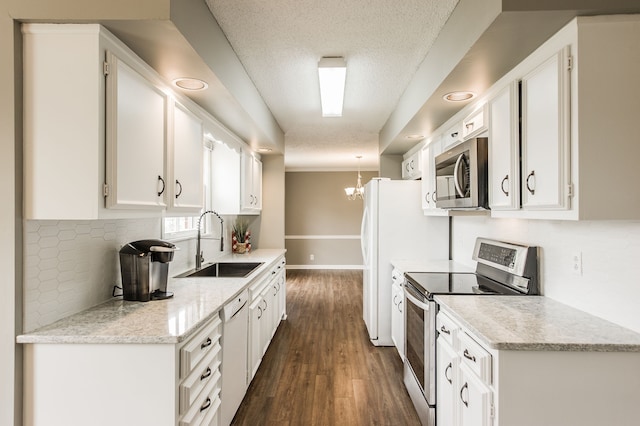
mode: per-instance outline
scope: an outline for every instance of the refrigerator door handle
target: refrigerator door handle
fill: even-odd
[[[363,260],[365,267],[368,263],[368,254],[366,248],[368,242],[366,239],[366,233],[368,230],[367,222],[368,220],[368,208],[369,207],[365,206],[362,219],[361,226],[361,248]]]

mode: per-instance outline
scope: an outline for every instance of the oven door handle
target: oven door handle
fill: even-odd
[[[404,288],[405,295],[410,302],[417,306],[425,311],[429,311],[429,308],[430,310],[429,304],[419,300],[415,295],[414,297],[413,290],[409,288],[411,287],[405,285]]]

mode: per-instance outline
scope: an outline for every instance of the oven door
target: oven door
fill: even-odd
[[[404,289],[405,299],[405,364],[411,372],[429,406],[435,406],[436,401],[435,384],[435,350],[436,346],[435,335],[435,324],[436,306],[435,302],[427,300],[425,296],[409,282],[405,281]]]

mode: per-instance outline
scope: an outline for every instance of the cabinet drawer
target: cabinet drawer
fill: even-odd
[[[442,150],[447,149],[453,146],[462,141],[462,123],[458,123],[445,132],[442,138]]]
[[[221,357],[221,346],[217,341],[213,348],[206,356],[203,363],[199,364],[201,367],[196,366],[187,377],[180,385],[179,391],[180,395],[180,414],[185,413],[194,402],[203,389],[211,382],[219,382],[221,375],[220,371]]]
[[[220,385],[213,382],[210,382],[205,389],[192,405],[187,412],[181,419],[179,423],[180,426],[186,426],[209,425],[204,421],[208,418],[215,418],[220,407]]]
[[[460,344],[458,351],[460,355],[461,362],[469,367],[480,379],[489,384],[491,383],[491,373],[492,359],[491,354],[487,351],[468,335],[463,332],[458,333],[459,346]]]
[[[185,378],[194,369],[196,365],[210,353],[214,349],[215,345],[219,340],[221,336],[221,321],[218,314],[213,320],[181,347],[180,352],[180,378]]]
[[[488,104],[484,104],[481,108],[474,112],[465,119],[463,120],[462,131],[464,140],[471,138],[480,134],[488,129]]]
[[[452,348],[457,349],[457,336],[459,331],[459,327],[457,323],[447,315],[442,312],[438,312],[436,319],[436,325],[439,335],[438,339],[442,339],[448,343]]]

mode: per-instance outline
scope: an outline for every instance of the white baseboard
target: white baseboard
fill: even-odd
[[[362,270],[364,265],[293,265],[287,264],[286,269],[302,269],[325,270],[335,270],[339,269],[344,270]]]

